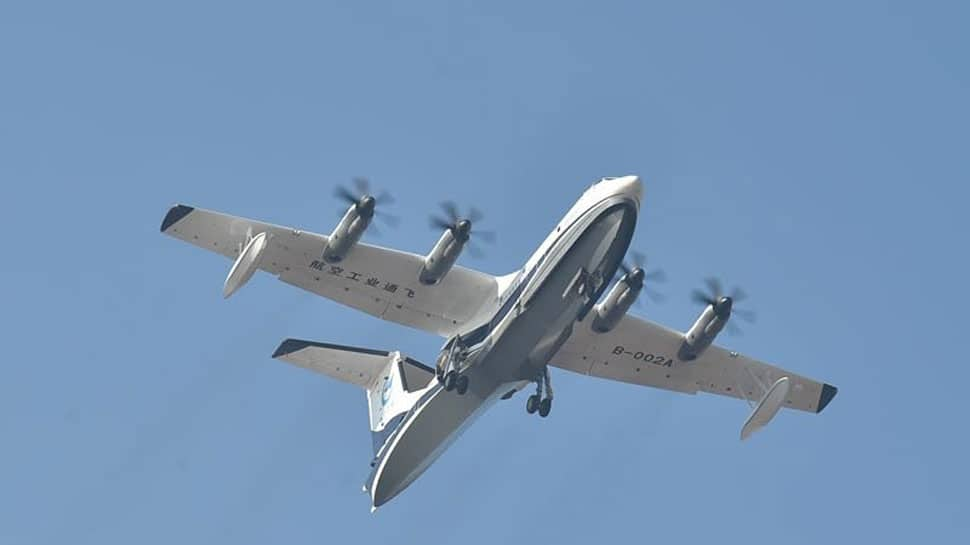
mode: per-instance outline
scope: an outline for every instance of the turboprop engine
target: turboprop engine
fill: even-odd
[[[470,224],[467,220],[462,220],[452,229],[446,229],[425,259],[419,277],[420,282],[426,285],[432,285],[438,283],[450,270],[461,253],[468,240]]]
[[[378,202],[385,204],[393,203],[393,199],[389,193],[383,192],[380,197],[375,197],[370,194],[370,184],[366,178],[355,178],[354,183],[360,196],[356,196],[353,192],[342,186],[337,187],[336,196],[350,204],[339,223],[330,235],[322,256],[324,260],[330,263],[336,263],[342,260],[358,241],[371,224],[374,219]],[[392,225],[398,222],[396,218],[387,214],[382,214],[383,219]]]
[[[434,285],[441,281],[451,269],[462,252],[466,247],[475,255],[480,255],[481,251],[472,243],[471,239],[473,223],[483,220],[482,213],[473,207],[466,218],[460,217],[457,207],[454,203],[446,201],[440,205],[448,217],[443,218],[436,216],[431,216],[431,227],[445,230],[426,258],[419,273],[419,281],[426,285]],[[487,231],[477,231],[473,232],[487,241],[494,240],[494,233]]]
[[[743,300],[746,296],[740,288],[735,288],[730,295],[723,295],[720,282],[710,277],[707,282],[710,294],[696,289],[693,294],[694,301],[706,305],[700,316],[687,332],[678,354],[679,358],[686,361],[694,360],[703,353],[713,342],[719,333],[726,327],[732,332],[736,333],[741,330],[729,322],[731,316],[736,315],[749,322],[754,322],[754,313],[734,308],[734,303]]]
[[[644,280],[661,281],[666,277],[661,269],[645,273],[645,256],[638,252],[633,252],[633,266],[621,262],[620,267],[624,274],[608,293],[605,299],[594,307],[594,318],[591,326],[594,331],[604,333],[613,329],[636,301],[642,290],[654,301],[662,301],[662,296],[658,293],[644,287]]]
[[[642,269],[637,269],[631,274],[627,274],[618,282],[612,288],[605,299],[594,307],[594,319],[592,325],[593,330],[602,333],[607,332],[614,328],[636,300],[642,288],[643,274]]]

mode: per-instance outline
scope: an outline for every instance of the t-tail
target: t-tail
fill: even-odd
[[[373,444],[374,459],[379,458],[383,449],[420,397],[421,393],[434,378],[433,369],[396,351],[392,352],[293,339],[286,339],[274,352],[273,357],[326,375],[338,380],[362,387],[366,393]]]

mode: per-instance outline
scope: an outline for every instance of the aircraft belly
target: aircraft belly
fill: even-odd
[[[622,259],[623,251],[614,256],[608,251],[625,221],[629,221],[623,210],[619,209],[602,217],[587,228],[575,243],[567,250],[530,299],[526,310],[514,318],[495,343],[483,363],[499,383],[506,383],[532,379],[566,340],[580,311],[587,302],[586,298],[575,293],[569,293],[564,297],[579,270],[584,269],[588,272],[599,271],[609,267],[608,261]]]

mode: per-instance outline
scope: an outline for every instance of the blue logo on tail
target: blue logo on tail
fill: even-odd
[[[393,372],[385,380],[382,389],[381,394],[381,398],[382,406],[386,405],[390,398],[393,381]]]

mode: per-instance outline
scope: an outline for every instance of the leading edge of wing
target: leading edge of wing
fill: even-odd
[[[385,357],[391,354],[388,351],[351,346],[295,339],[286,339],[280,344],[271,357],[275,359],[310,347],[368,355]]]
[[[186,205],[178,204],[170,209],[164,218],[160,227],[160,231],[164,233],[171,227],[196,209]]]

